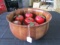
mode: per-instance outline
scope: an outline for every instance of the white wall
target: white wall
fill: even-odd
[[[54,0],[54,9],[59,8],[60,8],[60,0]]]
[[[56,1],[58,0],[54,0],[54,9],[58,8],[57,7]]]

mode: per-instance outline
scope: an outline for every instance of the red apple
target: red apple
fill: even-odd
[[[25,16],[26,18],[33,17],[33,14],[31,13],[26,13]]]
[[[35,17],[36,22],[40,24],[44,23],[45,22],[45,18],[43,18],[43,17],[39,15]]]
[[[18,15],[15,20],[22,21],[24,20],[24,17],[22,15]]]
[[[29,24],[30,22],[34,22],[34,19],[32,18],[26,18],[25,20],[25,24]]]

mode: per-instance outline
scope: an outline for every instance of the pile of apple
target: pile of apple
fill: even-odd
[[[46,23],[46,17],[43,15],[36,15],[34,18],[34,14],[29,12],[26,12],[24,15],[24,16],[20,14],[21,15],[16,15],[14,18],[13,23],[20,25],[27,25],[31,24],[37,26],[40,24],[44,23],[45,21]]]

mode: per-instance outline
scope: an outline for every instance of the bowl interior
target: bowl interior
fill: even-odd
[[[13,16],[21,14],[22,15],[25,17],[24,15],[26,12],[30,12],[34,14],[36,17],[36,15],[40,15],[40,14],[45,16],[46,18],[46,22],[45,22],[40,25],[43,25],[47,23],[51,20],[52,17],[50,13],[46,11],[40,9],[32,8],[25,8],[21,9],[18,9],[12,12],[8,15],[7,14],[7,18],[8,22],[13,23],[11,22],[13,18]],[[26,25],[25,24],[25,26],[26,26]]]

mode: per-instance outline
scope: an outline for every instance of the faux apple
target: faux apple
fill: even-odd
[[[36,22],[34,22],[34,25],[36,26],[40,25]]]
[[[30,22],[34,22],[34,19],[32,18],[26,18],[25,20],[25,24],[29,24]]]
[[[29,25],[32,26],[37,26],[40,25],[36,22],[30,22]]]
[[[17,15],[19,16],[16,16],[15,20],[22,21],[24,20],[24,17],[21,15]]]
[[[25,14],[25,16],[26,18],[33,17],[33,14],[29,12]]]
[[[16,20],[12,22],[15,24],[21,25],[21,22]]]
[[[43,16],[37,15],[35,18],[36,22],[40,24],[44,23],[45,22],[45,18],[41,17]]]

